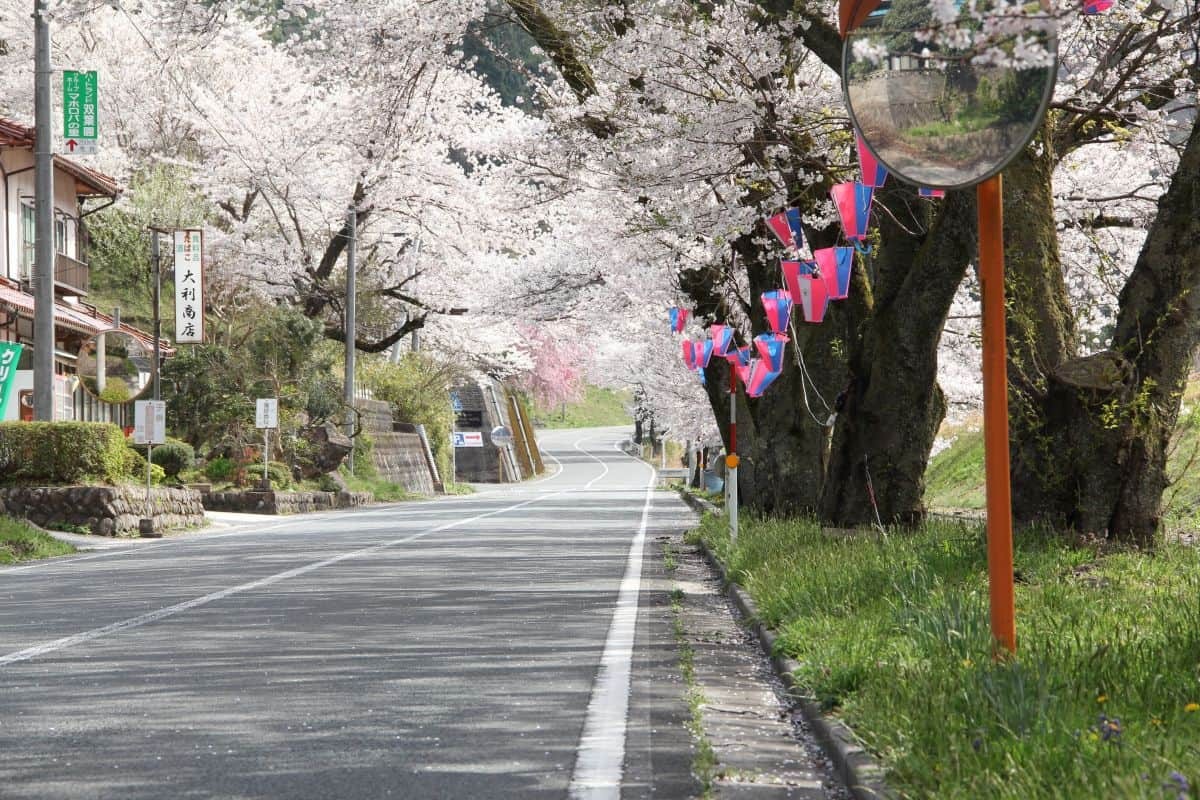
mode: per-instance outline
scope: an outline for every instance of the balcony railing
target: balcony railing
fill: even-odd
[[[90,269],[89,265],[63,253],[55,253],[55,286],[56,294],[86,296],[90,287]],[[30,263],[23,271],[23,279],[33,288],[35,281],[36,267]]]

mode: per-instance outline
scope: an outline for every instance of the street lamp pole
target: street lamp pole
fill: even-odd
[[[37,421],[52,421],[54,417],[54,369],[55,335],[54,312],[55,307],[53,214],[54,204],[53,176],[50,35],[46,0],[35,0],[34,12],[35,44],[35,226],[34,293],[35,297],[34,352],[34,416]]]

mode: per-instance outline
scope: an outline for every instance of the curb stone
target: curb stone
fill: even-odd
[[[702,539],[698,544],[701,553],[717,573],[747,626],[751,627],[775,671],[799,706],[801,712],[834,764],[840,777],[856,800],[894,800],[898,796],[884,782],[884,769],[862,745],[850,729],[840,721],[824,714],[818,704],[794,676],[801,666],[798,661],[776,653],[777,634],[761,622],[757,607],[750,595],[738,584],[730,580],[726,567],[709,548]],[[690,507],[701,513],[708,512],[721,513],[714,505],[681,489],[680,495]]]

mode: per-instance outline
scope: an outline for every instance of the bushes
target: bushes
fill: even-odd
[[[70,484],[88,482],[118,483],[128,475],[131,459],[121,428],[109,423],[73,422],[0,422],[0,473],[6,482],[20,483]]]
[[[210,459],[204,467],[204,473],[209,480],[215,483],[222,483],[231,480],[237,468],[236,462],[226,456]]]
[[[165,443],[154,447],[151,457],[153,463],[162,467],[167,477],[174,480],[183,472],[192,468],[195,462],[195,455],[192,446],[177,439],[168,438]]]
[[[146,460],[144,454],[130,445],[128,450],[130,457],[128,472],[128,476],[141,483],[145,483],[146,475]],[[162,466],[155,463],[151,465],[151,482],[156,485],[161,483],[166,479],[166,474]]]
[[[267,472],[273,489],[288,489],[292,487],[293,481],[289,468],[285,464],[273,461],[268,463]],[[247,464],[247,473],[257,479],[261,476],[261,464]]]

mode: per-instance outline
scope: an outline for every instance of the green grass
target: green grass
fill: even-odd
[[[343,470],[342,475],[348,490],[352,492],[371,492],[377,502],[399,502],[419,499],[423,496],[408,491],[401,485],[376,477],[370,477],[349,475]]]
[[[444,482],[444,493],[448,495],[470,495],[476,492],[475,488],[466,483],[452,482]]]
[[[1197,798],[1200,794],[1171,789],[1173,771],[1200,788],[1200,704],[1200,670],[1200,549],[1168,543],[1153,555],[1129,552],[1106,554],[1069,547],[1056,537],[1030,532],[1017,535],[1016,550],[1019,655],[1013,660],[992,660],[987,608],[985,543],[980,528],[944,523],[886,537],[834,538],[807,521],[743,521],[737,551],[730,550],[725,519],[709,516],[699,530],[757,602],[764,620],[781,633],[781,648],[802,665],[797,677],[826,708],[843,718],[889,769],[889,781],[908,798]]]
[[[0,515],[0,564],[9,564],[17,562],[60,556],[75,552],[75,547],[57,540],[19,520]]]
[[[565,419],[562,406],[547,408],[539,407],[535,409],[535,419],[545,427],[553,429],[571,428],[606,427],[634,424],[627,409],[631,401],[628,393],[592,386],[586,386],[583,399],[575,403],[567,403],[565,409]]]
[[[984,474],[984,449],[982,432],[959,432],[949,448],[945,449],[931,460],[926,472],[925,502],[932,509],[984,509],[986,500]]]

